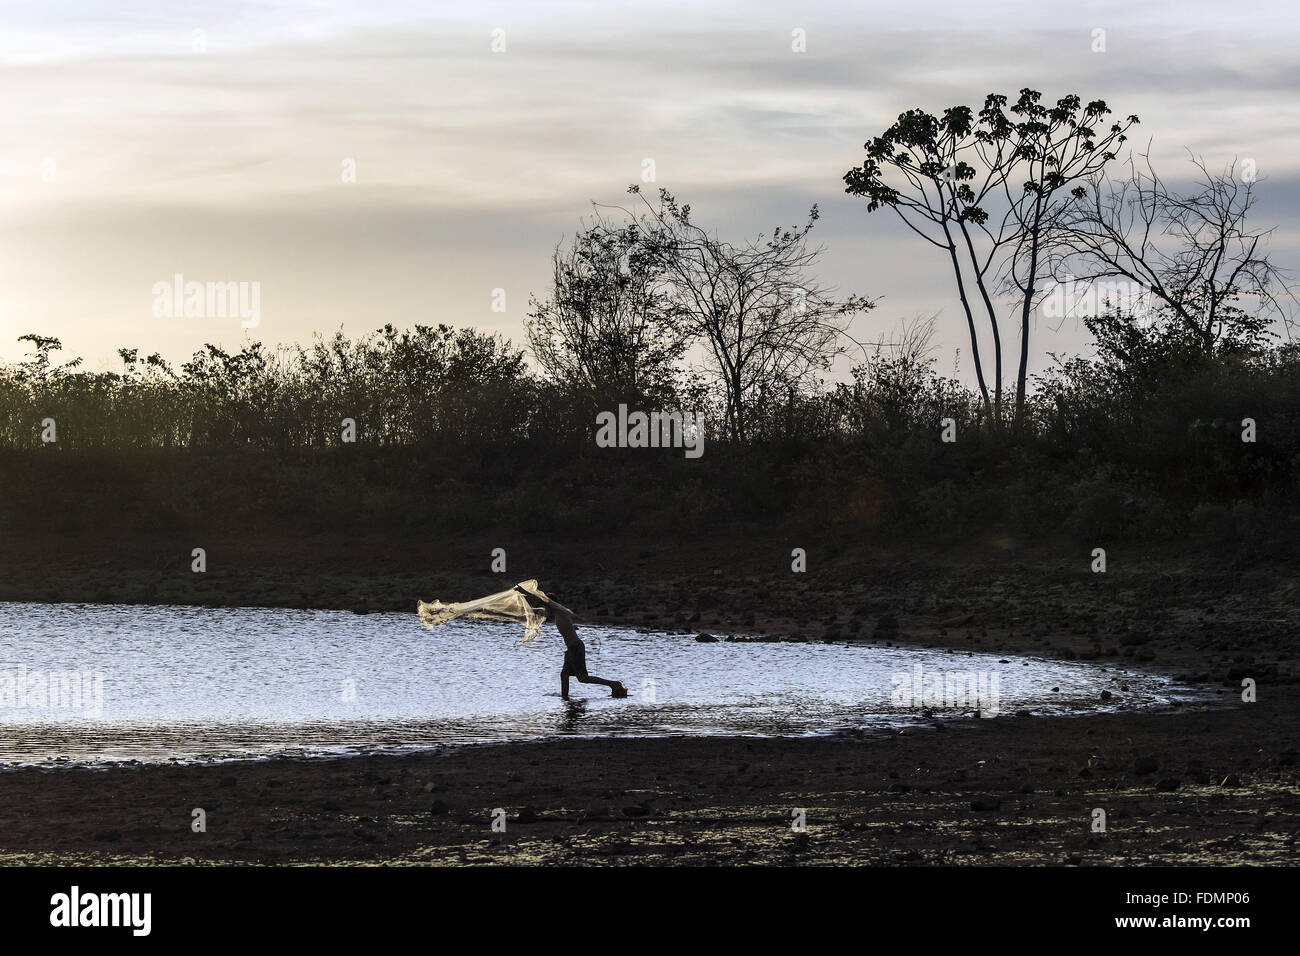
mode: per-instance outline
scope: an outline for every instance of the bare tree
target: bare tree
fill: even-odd
[[[732,440],[746,441],[751,411],[762,406],[777,389],[788,392],[799,387],[816,371],[827,369],[844,350],[852,317],[874,305],[856,295],[838,301],[834,290],[818,283],[810,274],[823,249],[810,246],[807,238],[819,215],[814,205],[805,224],[733,245],[692,221],[689,205],[679,205],[670,192],[660,189],[657,203],[649,201],[635,185],[628,189],[643,202],[639,211],[622,210],[637,220],[656,253],[679,325],[702,343],[710,367],[723,387],[727,431]]]
[[[1200,175],[1191,191],[1179,193],[1168,188],[1154,170],[1148,153],[1131,161],[1125,179],[1095,176],[1084,193],[1064,211],[1050,250],[1050,269],[1060,282],[1064,277],[1086,283],[1122,279],[1148,291],[1209,354],[1223,343],[1241,344],[1257,340],[1274,320],[1290,328],[1294,295],[1287,285],[1285,273],[1270,261],[1265,247],[1273,229],[1255,229],[1246,222],[1257,197],[1254,177],[1237,178],[1232,164],[1215,174],[1200,157],[1190,158]],[[1249,311],[1236,304],[1243,298],[1254,303]]]
[[[910,318],[899,320],[894,340],[877,348],[877,354],[883,353],[892,358],[918,363],[933,361],[932,357],[937,348],[933,341],[936,328],[936,322],[940,313],[936,312],[929,315],[918,313]]]

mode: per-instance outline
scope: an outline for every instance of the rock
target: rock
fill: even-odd
[[[707,633],[700,633],[695,638],[696,642],[707,643],[717,642],[719,638]]]
[[[622,808],[622,813],[629,818],[638,818],[645,817],[650,815],[650,808],[644,805],[634,805],[630,806],[626,806]]]
[[[1147,756],[1136,758],[1134,766],[1134,773],[1138,775],[1146,775],[1154,773],[1159,769],[1159,762],[1155,757]]]
[[[518,823],[525,824],[537,823],[540,818],[537,810],[531,807],[522,807],[518,813],[516,819]]]
[[[1180,781],[1175,778],[1164,778],[1157,782],[1156,787],[1157,791],[1171,792],[1177,790],[1180,786]]]
[[[121,833],[117,830],[106,830],[93,833],[93,840],[104,842],[117,842],[121,840]]]
[[[429,813],[433,815],[440,815],[446,813],[450,807],[443,799],[435,799],[429,808]],[[519,822],[527,822],[522,820]]]
[[[1001,799],[991,796],[984,797],[978,797],[971,801],[971,809],[977,811],[996,811],[1000,809],[1001,805]]]
[[[1104,702],[1112,700],[1114,696],[1109,690],[1103,690],[1100,695],[1100,700]]]

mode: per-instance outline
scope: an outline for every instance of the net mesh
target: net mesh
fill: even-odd
[[[522,594],[515,590],[511,589],[466,602],[446,603],[436,600],[432,602],[418,601],[417,612],[425,627],[432,628],[458,618],[472,618],[508,621],[522,623],[525,631],[519,643],[530,643],[540,632],[541,625],[545,620],[545,611],[534,608]],[[545,601],[548,597],[539,589],[536,579],[519,582],[519,587],[536,595]]]

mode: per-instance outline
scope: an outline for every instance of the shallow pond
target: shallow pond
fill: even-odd
[[[974,653],[826,643],[696,642],[691,636],[580,626],[592,674],[625,682],[630,698],[613,701],[603,686],[572,683],[569,703],[558,696],[563,644],[550,624],[532,645],[516,645],[521,627],[487,622],[458,622],[425,631],[414,613],[360,614],[286,609],[0,603],[0,764],[61,764],[128,760],[183,761],[285,754],[347,753],[566,735],[802,735],[856,728],[881,729],[922,721],[927,710],[938,716],[1041,714],[1164,704],[1191,696],[1164,678],[1089,664]]]

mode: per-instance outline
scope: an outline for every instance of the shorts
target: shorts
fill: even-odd
[[[585,651],[585,646],[580,641],[575,649],[565,649],[564,662],[561,676],[575,676],[584,678],[588,676]]]

